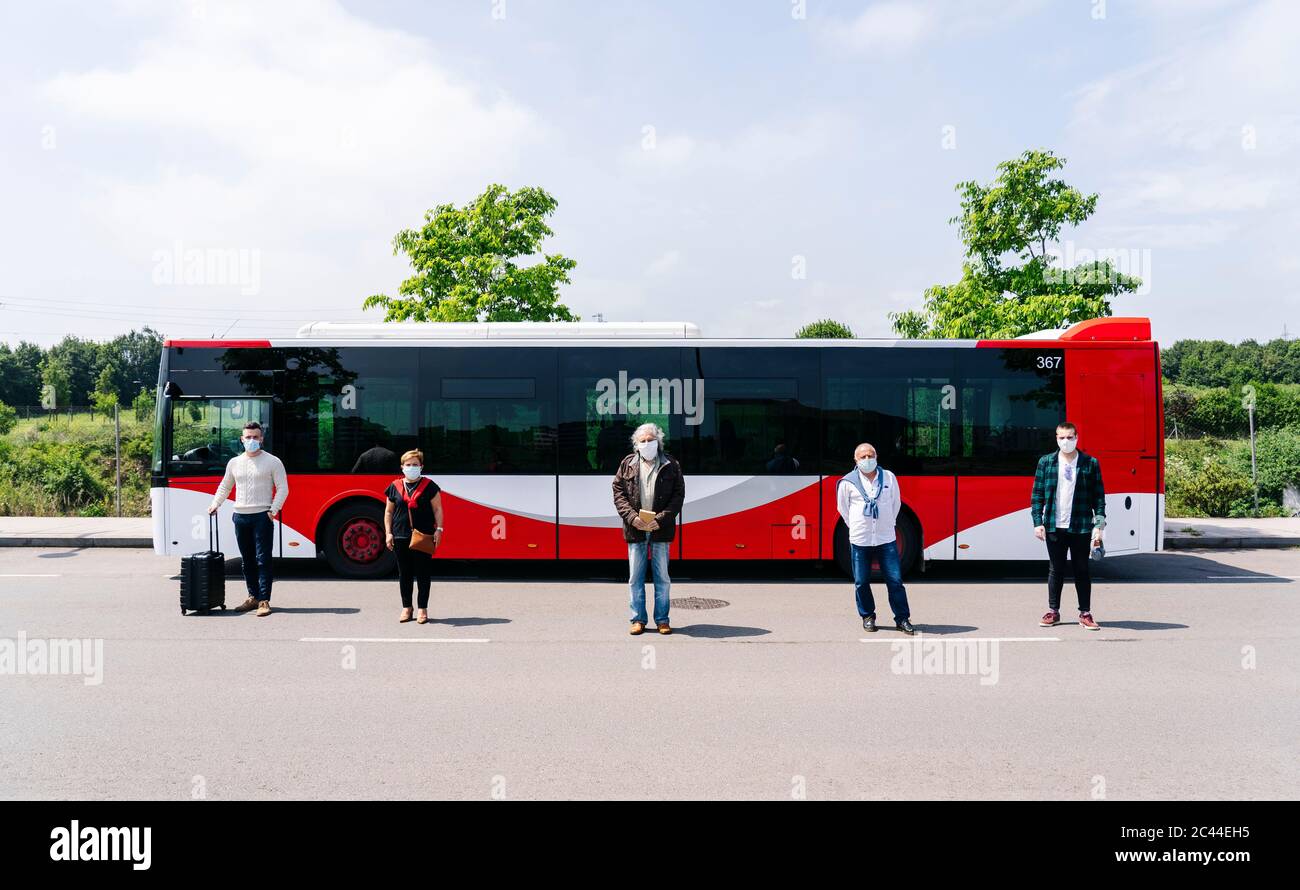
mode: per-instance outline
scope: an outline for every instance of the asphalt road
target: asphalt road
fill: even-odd
[[[176,560],[141,551],[0,549],[0,640],[102,639],[101,677],[0,673],[0,798],[792,798],[1295,799],[1300,793],[1299,551],[1179,552],[1105,560],[1093,593],[1100,633],[1073,624],[1072,587],[1065,591],[1067,625],[1038,628],[1045,606],[1044,565],[937,565],[908,583],[920,643],[900,651],[878,587],[883,627],[865,643],[849,585],[831,570],[676,564],[673,597],[718,599],[728,605],[707,610],[673,609],[674,636],[627,636],[625,587],[617,564],[484,567],[441,563],[428,625],[398,624],[397,581],[342,582],[316,566],[283,564],[268,619],[234,612],[181,616],[177,603]],[[240,578],[228,578],[228,604],[242,600]]]

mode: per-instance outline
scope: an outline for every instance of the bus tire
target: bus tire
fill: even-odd
[[[378,503],[366,500],[357,499],[347,501],[333,509],[323,525],[320,539],[325,557],[332,570],[343,578],[375,578],[390,574],[396,569],[396,557],[386,547],[384,537],[384,509]]]
[[[904,507],[899,514],[896,524],[897,539],[899,548],[901,576],[907,578],[919,563],[922,537],[919,523],[909,509]],[[852,577],[852,571],[848,530],[842,519],[837,520],[833,540],[835,562],[847,577]]]

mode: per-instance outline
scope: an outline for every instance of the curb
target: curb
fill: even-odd
[[[150,538],[76,537],[0,537],[0,547],[61,547],[80,548],[95,547],[140,548],[152,549],[153,543]]]
[[[1173,537],[1166,534],[1163,544],[1163,550],[1220,549],[1280,549],[1300,546],[1300,537],[1215,537],[1179,536]]]

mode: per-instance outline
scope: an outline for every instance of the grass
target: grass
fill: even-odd
[[[19,419],[14,428],[0,439],[0,515],[23,516],[116,516],[114,426],[112,418],[83,411]],[[152,420],[138,421],[130,410],[120,414],[122,466],[122,516],[143,517],[150,515],[149,470],[153,431]]]

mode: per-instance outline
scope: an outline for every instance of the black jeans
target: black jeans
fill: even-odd
[[[241,557],[243,577],[250,597],[259,600],[270,600],[273,580],[272,563],[274,536],[274,523],[267,511],[246,514],[234,513],[233,520],[236,538]]]
[[[429,600],[432,565],[432,555],[420,551],[410,550],[410,538],[394,538],[394,552],[397,558],[399,573],[399,586],[403,607],[411,608],[413,587],[418,582],[418,608],[427,609]]]
[[[1053,531],[1048,533],[1046,542],[1050,563],[1048,583],[1049,608],[1059,612],[1061,595],[1064,584],[1067,554],[1072,567],[1080,613],[1090,612],[1091,581],[1090,576],[1090,534]]]

